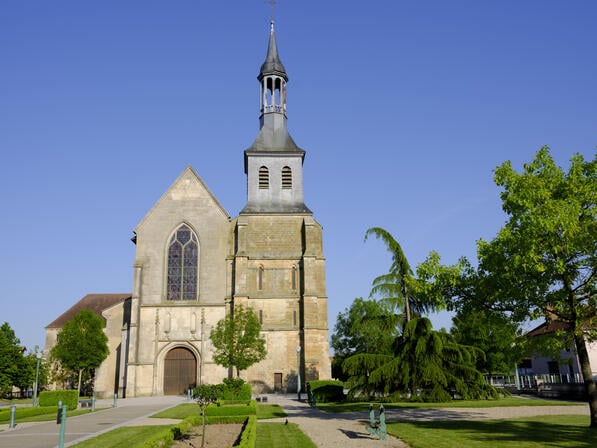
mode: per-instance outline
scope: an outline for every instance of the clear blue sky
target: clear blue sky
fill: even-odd
[[[282,0],[276,8],[276,32],[280,55],[288,73],[288,125],[294,140],[307,151],[304,167],[305,201],[324,228],[330,327],[355,297],[368,297],[372,278],[386,272],[391,261],[381,241],[362,242],[367,227],[383,226],[399,240],[413,266],[422,261],[430,250],[437,250],[448,263],[463,255],[474,258],[477,239],[491,239],[505,221],[491,170],[507,159],[519,168],[543,145],[549,145],[557,161],[565,167],[574,151],[592,158],[597,144],[597,2],[591,0],[411,1]],[[0,322],[8,321],[26,347],[44,344],[44,327],[88,292],[130,292],[135,248],[131,242],[132,230],[187,165],[194,167],[231,216],[236,216],[247,200],[242,154],[258,134],[258,70],[265,57],[271,8],[262,0],[91,1],[3,0],[0,5],[0,194],[2,209],[0,224]],[[437,326],[450,326],[444,314],[433,319]]]

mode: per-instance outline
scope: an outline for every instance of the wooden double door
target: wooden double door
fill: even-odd
[[[178,347],[169,351],[165,358],[164,369],[164,395],[185,395],[188,389],[196,387],[197,371],[197,360],[195,356],[188,348]]]

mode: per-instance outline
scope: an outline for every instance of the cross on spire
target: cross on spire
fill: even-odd
[[[271,6],[271,20],[273,23],[274,19],[274,14],[275,6],[278,2],[279,4],[279,0],[265,0],[265,2],[270,4]]]

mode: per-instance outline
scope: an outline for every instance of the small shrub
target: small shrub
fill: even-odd
[[[344,382],[333,380],[316,380],[308,382],[307,387],[308,391],[313,395],[316,401],[320,403],[345,401],[344,391],[343,393],[344,386]]]
[[[77,409],[78,405],[78,391],[74,390],[59,390],[55,391],[42,391],[39,396],[39,406],[58,406],[58,402],[62,400],[62,404],[67,406],[67,409],[72,410]]]
[[[225,378],[223,381],[223,400],[231,400],[242,401],[251,399],[252,393],[251,386],[243,380],[239,378]]]

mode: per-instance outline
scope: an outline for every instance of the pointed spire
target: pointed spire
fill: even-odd
[[[266,74],[274,74],[282,77],[288,82],[288,78],[284,66],[279,58],[274,29],[274,22],[272,19],[270,29],[270,34],[268,48],[265,62],[262,65],[258,79],[261,80]]]

